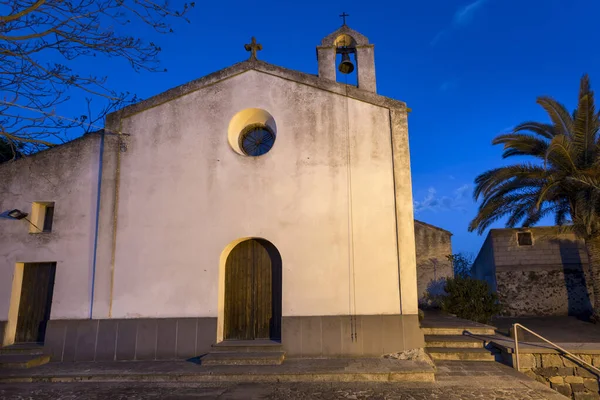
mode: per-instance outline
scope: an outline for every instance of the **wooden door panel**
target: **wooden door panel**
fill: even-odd
[[[253,339],[252,308],[252,248],[253,244],[249,241],[244,241],[239,244],[232,250],[227,259],[225,273],[226,277],[225,284],[226,291],[225,296],[225,318],[224,335],[225,339],[230,339],[249,340]]]
[[[253,306],[255,315],[255,338],[260,339],[268,339],[271,337],[270,332],[270,328],[272,317],[272,268],[270,256],[265,246],[267,244],[260,240],[253,240],[253,254],[254,280],[253,284],[255,293]]]
[[[17,322],[15,342],[43,342],[47,323],[50,317],[50,314],[55,274],[55,263],[33,263],[24,265],[23,277]]]
[[[280,339],[281,335],[281,259],[278,252],[270,242],[260,239],[253,239],[242,242],[234,247],[227,259],[225,269],[225,306],[224,339],[250,340],[257,339]]]

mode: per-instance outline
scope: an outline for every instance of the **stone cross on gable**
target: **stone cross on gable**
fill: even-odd
[[[256,52],[262,50],[262,45],[256,42],[255,36],[251,38],[251,43],[249,44],[245,44],[244,46],[246,51],[247,51],[251,52],[250,60],[255,60],[257,59]]]

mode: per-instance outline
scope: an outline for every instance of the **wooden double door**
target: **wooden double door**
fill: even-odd
[[[26,263],[23,268],[23,275],[19,305],[15,338],[15,343],[31,343],[35,342],[40,343],[44,341],[47,324],[50,318],[50,314],[54,284],[56,263]]]
[[[261,239],[251,239],[242,242],[235,246],[226,260],[225,277],[224,340],[245,340],[264,339],[279,340],[281,336],[281,309],[282,267],[281,258],[276,248],[268,241]]]

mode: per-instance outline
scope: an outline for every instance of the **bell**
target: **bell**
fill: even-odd
[[[354,66],[352,62],[348,53],[342,53],[342,60],[338,68],[341,73],[345,74],[349,74],[353,72],[354,70]]]

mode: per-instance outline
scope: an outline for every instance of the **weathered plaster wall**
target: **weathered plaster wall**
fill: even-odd
[[[452,234],[440,228],[415,220],[415,236],[417,267],[417,272],[418,294],[420,299],[427,290],[429,283],[440,279],[453,276],[453,269],[452,264],[447,257],[452,254],[451,238]]]
[[[256,71],[249,71],[122,120],[122,131],[129,133],[126,152],[121,153],[112,316],[116,318],[155,317],[218,316],[219,257],[229,243],[242,237],[262,237],[272,242],[280,251],[283,261],[283,316],[358,314],[399,314],[400,309],[394,187],[389,109],[359,101]],[[263,108],[273,115],[277,126],[277,138],[272,151],[258,158],[240,156],[231,149],[227,141],[227,130],[230,119],[240,110],[253,107]],[[414,238],[407,238],[399,256],[413,261],[412,273],[414,277]],[[401,228],[412,227],[412,206],[409,188],[401,205],[411,219]],[[413,295],[416,313],[416,292],[406,292],[407,306],[411,306]],[[410,188],[410,177],[401,183]]]
[[[42,152],[27,158],[0,164],[0,210],[4,211],[16,208],[31,214],[33,201],[54,201],[55,205],[53,228],[51,233],[29,233],[29,224],[24,220],[0,219],[0,320],[7,320],[11,300],[12,284],[16,263],[41,262],[57,262],[51,319],[89,318],[93,239],[94,235],[100,135],[87,135],[81,138],[56,148]]]
[[[495,269],[496,287],[500,300],[504,305],[504,314],[516,316],[545,315],[589,315],[592,309],[593,297],[587,262],[587,256],[584,243],[572,234],[560,232],[554,227],[530,228],[533,235],[533,246],[519,246],[517,242],[517,229],[506,229],[492,230],[489,239],[493,247],[493,264],[491,268]],[[478,269],[489,271],[489,257],[484,264],[482,260]],[[485,244],[483,250],[489,248]]]
[[[493,240],[491,234],[488,234],[479,253],[473,263],[472,270],[473,276],[477,279],[483,280],[487,282],[492,290],[496,290],[495,266],[494,257],[494,251]]]

